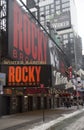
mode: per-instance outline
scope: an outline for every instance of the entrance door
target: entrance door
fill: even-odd
[[[49,99],[49,108],[51,108],[51,99]]]
[[[2,115],[6,115],[10,114],[10,97],[8,96],[3,96],[2,99]]]
[[[47,99],[48,98],[44,97],[44,109],[47,109]]]
[[[17,96],[17,112],[20,113],[22,112],[22,96]]]
[[[28,111],[34,110],[33,109],[33,97],[32,96],[28,96]]]
[[[41,97],[38,96],[37,99],[37,109],[41,109]]]

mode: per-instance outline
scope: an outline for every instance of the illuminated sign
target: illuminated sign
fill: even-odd
[[[15,86],[17,87],[18,86],[22,87],[21,86],[25,87],[23,86],[32,87],[40,87],[41,83],[42,85],[43,83],[44,87],[48,87],[51,86],[51,82],[52,80],[51,75],[52,77],[51,69],[51,65],[2,65],[1,68],[1,70],[5,72],[7,75],[7,86],[15,87]]]
[[[10,66],[8,70],[9,75],[8,76],[8,82],[13,83],[18,82],[16,83],[24,82],[22,83],[31,82],[40,82],[41,68],[41,66],[22,66],[24,67],[19,66],[13,67],[15,66]]]
[[[48,39],[47,37],[39,27],[40,26],[36,25],[32,18],[30,18],[30,16],[25,11],[25,9],[24,11],[16,0],[13,1],[11,0],[9,1],[8,2],[8,17],[9,15],[8,20],[8,42],[9,46],[8,49],[9,55],[12,59],[22,61],[40,61],[47,62],[47,57],[48,59],[47,55],[48,43]]]

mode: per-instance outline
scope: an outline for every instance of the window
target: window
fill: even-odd
[[[60,15],[61,11],[60,13],[60,10],[57,10],[56,13],[56,15]]]
[[[65,33],[63,36],[63,39],[67,39],[68,37],[67,33],[66,35]]]
[[[47,0],[39,0],[39,3],[40,2],[45,1]],[[38,0],[37,0],[37,1],[38,1]]]
[[[46,15],[46,19],[50,19],[50,15]]]
[[[70,3],[68,2],[63,4],[62,3],[62,8],[65,8],[70,6]]]
[[[47,10],[49,10],[49,5],[44,8]]]
[[[54,8],[54,4],[51,4],[51,8]]]
[[[41,6],[40,11],[44,11],[44,8],[42,7]]]
[[[40,12],[40,16],[42,16],[44,13],[45,12]]]
[[[62,0],[62,3],[70,1],[68,0]]]
[[[60,4],[60,0],[57,0],[56,3],[56,5]]]
[[[70,43],[73,43],[73,39],[70,39]]]
[[[70,10],[69,6],[68,8],[66,8],[62,9],[62,12],[65,12]]]
[[[55,13],[54,12],[54,9],[51,9],[51,14]]]
[[[49,10],[46,10],[46,15],[50,14],[49,13]]]
[[[63,42],[65,46],[68,42],[68,40],[65,40]]]
[[[70,33],[70,38],[73,38],[73,33]]]
[[[57,7],[56,5],[56,10],[59,10],[60,9],[60,5],[58,5]]]

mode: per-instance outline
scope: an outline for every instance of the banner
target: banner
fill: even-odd
[[[47,63],[48,58],[47,53],[48,55],[48,38],[43,32],[40,28],[30,16],[29,13],[26,12],[26,9],[21,8],[21,5],[15,0],[9,0],[8,3],[8,49],[9,57],[13,59],[13,60],[26,61],[42,61],[46,63]]]

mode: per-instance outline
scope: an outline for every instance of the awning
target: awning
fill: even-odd
[[[79,93],[80,92],[84,92],[84,88],[78,88]]]

